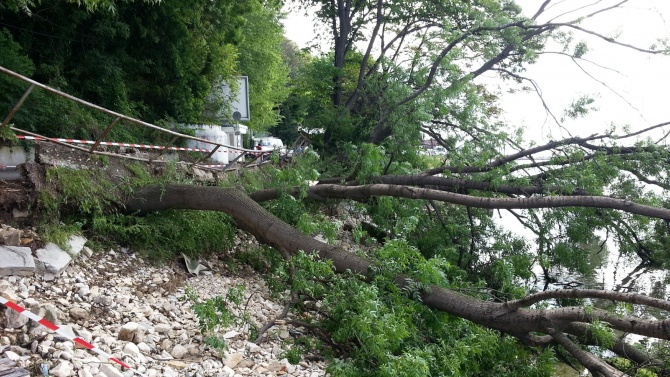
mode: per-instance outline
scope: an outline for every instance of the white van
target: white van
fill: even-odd
[[[260,138],[253,138],[254,144],[253,149],[260,149],[256,146],[261,146],[260,150],[264,151],[268,151],[279,150],[281,154],[286,151],[283,143],[281,139],[274,137],[264,137]]]

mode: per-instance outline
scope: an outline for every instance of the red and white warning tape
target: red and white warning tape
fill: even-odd
[[[17,135],[17,138],[28,140],[49,140],[67,143],[84,144],[89,144],[91,145],[96,143],[95,141],[87,140],[70,139],[60,138],[46,138],[21,135]],[[165,149],[165,146],[142,144],[112,142],[99,142],[100,145],[130,147],[148,149]],[[167,147],[168,150],[182,151],[211,152],[211,149],[179,147]],[[240,153],[240,151],[233,148],[229,149],[221,148],[217,150],[217,152]],[[261,152],[254,152],[246,151],[247,154],[261,154]]]
[[[0,297],[0,303],[28,318],[33,320],[64,337],[71,340],[80,345],[128,369],[141,376],[146,376],[133,368],[129,365],[107,353],[94,345],[85,341],[81,338],[75,336],[49,321],[36,315],[28,310],[1,296]]]

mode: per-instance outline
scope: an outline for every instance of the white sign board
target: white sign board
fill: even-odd
[[[236,93],[231,93],[230,87],[224,83],[222,89],[223,98],[230,103],[231,110],[231,114],[225,117],[230,120],[234,119],[232,113],[238,111],[241,115],[240,121],[250,121],[249,99],[248,76],[239,76],[237,79],[237,83],[238,89]]]

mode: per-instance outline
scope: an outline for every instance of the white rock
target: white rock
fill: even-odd
[[[231,368],[226,365],[226,366],[223,367],[223,373],[222,375],[226,377],[232,377],[235,375],[235,371]]]
[[[164,369],[163,372],[162,376],[165,377],[180,377],[179,373],[171,368],[168,367]]]
[[[251,342],[246,342],[245,347],[248,351],[252,353],[256,353],[260,352],[261,348],[260,346],[255,343]]]
[[[87,246],[84,246],[82,250],[83,257],[84,256],[88,258],[92,256],[93,255],[93,251]]]
[[[124,341],[131,341],[135,342],[138,337],[142,336],[138,334],[145,332],[140,328],[139,324],[135,322],[129,322],[120,327],[118,335],[118,339]]]
[[[131,355],[138,355],[140,354],[140,350],[138,346],[133,343],[129,342],[124,346],[123,351],[125,353]]]
[[[173,342],[168,339],[164,339],[160,344],[161,349],[166,350],[167,350],[173,347]]]
[[[150,353],[152,349],[149,345],[143,342],[141,342],[137,344],[138,349],[142,352],[145,353]]]
[[[162,334],[162,333],[166,333],[171,330],[171,326],[167,324],[163,323],[159,323],[161,324],[158,324],[154,327],[155,331]]]
[[[12,351],[5,351],[4,355],[8,358],[13,361],[17,361],[20,359],[20,355]]]
[[[122,373],[117,369],[109,364],[102,364],[99,369],[99,372],[105,376],[106,377],[124,377]]]
[[[26,298],[22,303],[23,306],[29,309],[33,307],[38,305],[39,303],[36,299],[32,298]],[[31,286],[33,289],[34,292],[34,286]]]
[[[115,300],[118,304],[122,305],[126,305],[129,304],[131,298],[125,295],[118,295],[120,296],[116,296]]]
[[[72,375],[73,373],[73,366],[70,362],[66,361],[61,361],[60,363],[50,370],[50,375],[57,377],[68,377]]]
[[[235,353],[228,355],[224,361],[224,365],[230,367],[230,368],[234,368],[244,359],[244,355],[241,353]]]
[[[80,307],[73,307],[69,310],[69,314],[72,319],[77,320],[84,320],[88,319],[89,315],[89,311]]]
[[[22,327],[29,322],[29,318],[28,318],[13,310],[7,309],[5,312],[5,328],[14,329]]]
[[[69,264],[72,260],[72,258],[67,252],[63,251],[60,247],[53,243],[47,243],[44,248],[36,250],[35,254],[37,257],[35,260],[36,268],[39,273],[48,273],[54,275],[60,274]]]
[[[160,358],[164,360],[169,360],[174,358],[167,352],[168,351],[163,350],[160,355]]]
[[[223,336],[224,339],[230,339],[238,336],[239,334],[240,336],[240,332],[233,330],[226,332]]]
[[[0,275],[4,276],[11,275],[15,275],[28,276],[33,274],[36,270],[36,264],[31,254],[31,249],[27,247],[11,246],[6,246],[2,245],[0,248]],[[7,299],[14,300],[12,297],[7,297],[3,294]]]
[[[86,238],[77,235],[73,235],[69,238],[68,243],[68,250],[67,251],[74,256],[78,255],[82,250],[84,246],[84,245],[87,241]]]
[[[81,284],[77,293],[78,293],[79,296],[84,297],[89,295],[90,293],[90,289],[88,285],[86,284]]]
[[[184,357],[188,351],[186,348],[178,344],[176,345],[175,345],[170,353],[172,357],[177,358],[175,359],[180,359]]]

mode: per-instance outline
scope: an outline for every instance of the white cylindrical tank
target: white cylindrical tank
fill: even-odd
[[[227,133],[223,131],[221,126],[215,125],[199,124],[201,125],[188,125],[188,127],[195,130],[195,135],[196,137],[211,141],[215,143],[228,145],[229,141]],[[212,160],[223,164],[228,164],[229,160],[228,155],[228,148],[220,147],[211,157]],[[193,140],[188,140],[187,145],[190,148],[197,148],[210,150],[214,149],[217,145]]]

